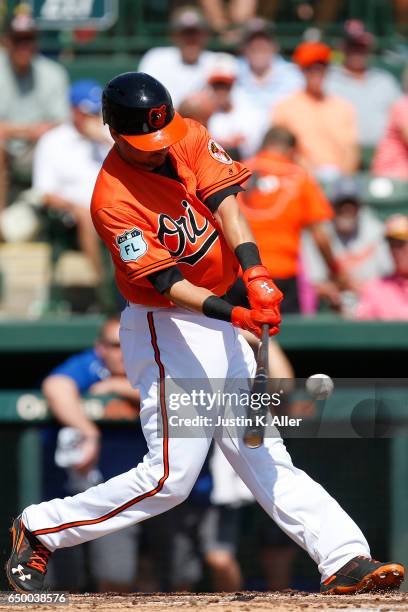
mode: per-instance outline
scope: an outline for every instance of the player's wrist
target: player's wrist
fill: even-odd
[[[234,251],[237,258],[240,264],[241,268],[244,273],[249,269],[257,266],[261,266],[262,264],[258,248],[256,244],[252,242],[246,242],[239,245]]]
[[[216,319],[231,322],[231,317],[233,309],[233,306],[223,299],[215,295],[211,295],[204,300],[202,307],[202,311],[205,316]]]

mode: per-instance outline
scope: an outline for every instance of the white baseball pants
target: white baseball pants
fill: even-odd
[[[164,392],[167,379],[240,379],[240,383],[254,376],[255,364],[253,353],[248,344],[230,324],[177,308],[150,309],[142,306],[130,305],[121,314],[121,342],[127,375],[132,385],[139,387],[141,394],[141,421],[149,450],[142,463],[129,471],[77,495],[29,506],[23,513],[23,523],[51,551],[85,542],[126,527],[168,510],[187,498],[198,476],[209,449],[212,436],[181,437],[167,436],[169,413]],[[304,472],[294,466],[280,436],[266,438],[263,447],[248,450],[240,438],[227,435],[221,437],[215,434],[216,440],[225,456],[261,505],[282,530],[307,551],[316,563],[324,581],[357,554],[369,556],[368,543],[359,528],[330,495]],[[164,435],[158,435],[158,425]]]

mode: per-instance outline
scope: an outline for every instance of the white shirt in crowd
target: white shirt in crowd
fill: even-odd
[[[331,222],[326,223],[326,230],[330,238],[330,243],[335,257],[346,269],[354,281],[362,283],[391,273],[394,266],[387,242],[384,237],[384,227],[382,223],[369,208],[363,206],[359,214],[359,221],[358,230],[355,235],[346,242],[342,241],[335,230]],[[309,281],[313,283],[321,283],[329,280],[329,273],[321,255],[309,232],[305,232],[302,237],[302,261]]]
[[[401,90],[395,78],[385,70],[374,68],[368,69],[362,78],[356,78],[341,66],[332,66],[328,73],[325,86],[328,93],[345,98],[353,105],[356,110],[360,145],[374,147],[383,136],[388,121],[390,109],[393,103],[402,95]]]
[[[38,54],[33,58],[31,68],[26,74],[17,75],[12,67],[9,56],[4,50],[0,49],[0,121],[8,123],[22,123],[26,125],[32,125],[43,122],[52,122],[59,123],[69,120],[68,76],[64,68],[56,62]],[[16,156],[23,153],[27,148],[31,150],[31,144],[21,139],[14,139],[7,142],[6,146],[9,153]]]
[[[109,150],[110,146],[92,141],[79,133],[72,124],[63,124],[46,133],[39,141],[35,150],[33,168],[33,187],[43,193],[53,193],[80,206],[89,207],[95,182],[103,161]]]
[[[304,82],[303,76],[297,66],[278,55],[274,57],[269,73],[261,79],[257,78],[251,70],[246,59],[241,57],[238,61],[238,76],[236,85],[234,89],[234,96],[239,96],[246,95],[249,105],[259,113],[265,122],[270,126],[271,112],[276,104],[282,99],[288,96],[302,87]]]
[[[247,159],[256,153],[259,148],[268,125],[265,121],[261,114],[251,107],[247,101],[240,96],[233,96],[234,101],[232,108],[229,112],[217,112],[212,115],[208,124],[208,129],[213,138],[223,146],[227,148],[230,141],[239,140],[237,147],[239,151],[241,159]]]
[[[177,108],[182,101],[187,95],[203,88],[205,84],[216,54],[211,51],[202,51],[196,64],[187,64],[183,62],[179,48],[175,47],[160,47],[149,50],[142,58],[137,69],[152,76],[158,80],[169,90],[175,107]]]

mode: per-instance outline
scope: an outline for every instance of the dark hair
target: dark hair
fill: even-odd
[[[264,137],[262,144],[262,148],[266,148],[270,146],[278,146],[285,149],[292,149],[296,148],[297,144],[297,140],[295,135],[291,131],[284,127],[280,126],[274,126],[267,131]]]

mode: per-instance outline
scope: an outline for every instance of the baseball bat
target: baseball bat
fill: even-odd
[[[261,341],[258,348],[256,373],[251,391],[251,397],[254,393],[259,394],[266,393],[268,388],[269,356],[269,325],[265,323],[262,327]],[[248,448],[258,448],[263,444],[265,428],[261,417],[265,417],[268,411],[267,407],[262,405],[258,408],[254,408],[251,401],[247,411],[247,417],[250,421],[245,430],[243,439],[245,444]]]

